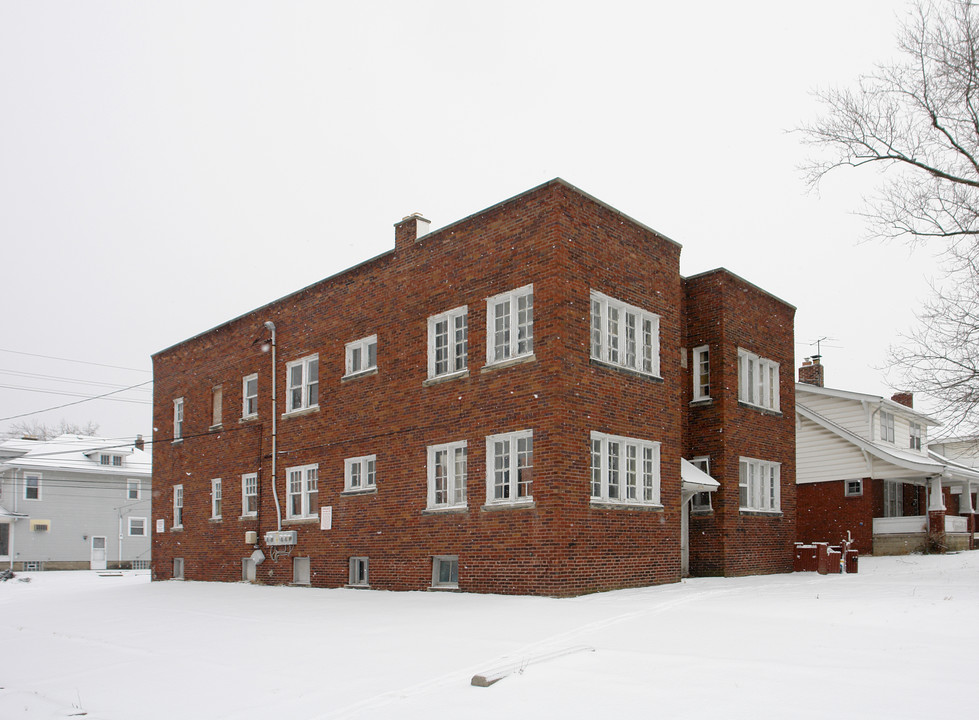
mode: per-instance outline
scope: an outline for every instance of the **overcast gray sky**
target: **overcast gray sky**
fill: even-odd
[[[29,413],[150,380],[150,354],[393,247],[393,222],[418,210],[440,227],[554,177],[561,177],[684,245],[680,268],[685,275],[723,266],[795,305],[798,359],[816,351],[808,343],[822,336],[834,338],[823,351],[828,386],[890,395],[883,373],[888,347],[911,328],[934,264],[928,252],[875,242],[860,244],[868,229],[854,213],[873,189],[872,173],[844,172],[825,181],[818,196],[807,191],[797,168],[808,152],[792,129],[819,113],[813,89],[849,83],[895,54],[895,33],[906,4],[887,0],[824,0],[820,3],[752,2],[366,2],[228,1],[108,2],[0,0],[0,231],[4,272],[0,287],[5,331],[0,339],[0,418]],[[106,437],[152,433],[149,385],[114,397],[143,402],[94,401],[30,416],[47,422],[95,420]]]

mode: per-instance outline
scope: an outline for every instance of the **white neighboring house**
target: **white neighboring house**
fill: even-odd
[[[0,568],[10,567],[16,570],[49,570],[131,568],[150,567],[151,457],[143,448],[142,437],[130,442],[87,436],[63,435],[48,441],[17,439],[0,441]]]

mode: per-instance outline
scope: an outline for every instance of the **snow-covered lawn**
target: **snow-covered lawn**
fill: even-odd
[[[150,583],[146,571],[105,578],[91,572],[20,573],[32,581],[0,584],[0,718],[62,718],[85,712],[87,718],[106,720],[256,718],[579,718],[646,717],[669,718],[865,718],[976,717],[976,651],[979,644],[979,551],[952,555],[860,559],[860,574],[825,576],[807,573],[734,579],[693,579],[677,584],[564,599],[493,596],[434,592],[399,593],[185,582]],[[516,667],[516,671],[490,687],[472,687],[472,676]]]

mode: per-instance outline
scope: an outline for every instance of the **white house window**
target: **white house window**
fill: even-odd
[[[712,493],[706,491],[693,494],[691,501],[691,511],[696,512],[708,512],[712,510]],[[694,466],[706,474],[710,476],[710,469],[709,456],[697,456],[688,461]]]
[[[220,478],[211,480],[211,499],[212,519],[220,519],[222,516],[222,483]]]
[[[216,427],[222,425],[223,409],[223,390],[221,385],[212,387],[212,421],[211,426]]]
[[[922,438],[923,434],[921,425],[917,423],[912,422],[909,424],[910,438],[910,443],[909,445],[910,449],[921,450]]]
[[[251,374],[243,378],[242,383],[242,418],[248,418],[258,415],[258,374]]]
[[[659,443],[592,432],[591,437],[591,502],[618,503],[632,505],[660,505]]]
[[[100,465],[107,466],[111,465],[111,461],[112,459],[110,455],[106,454],[100,454]]]
[[[345,459],[345,490],[354,492],[376,488],[376,455],[370,455]]]
[[[533,430],[524,431],[488,436],[486,440],[487,472],[487,504],[509,504],[532,501],[533,457]]]
[[[128,534],[132,537],[142,537],[146,536],[146,518],[140,517],[130,517],[128,520]]]
[[[883,485],[884,517],[903,517],[903,485],[901,482],[889,481],[884,481]]]
[[[123,463],[123,457],[115,454],[112,458],[112,465],[117,467],[121,467]]]
[[[428,377],[432,378],[460,373],[467,369],[468,333],[468,306],[464,306],[428,318]]]
[[[692,358],[693,400],[696,401],[710,399],[710,379],[709,346],[703,345],[693,349]]]
[[[452,443],[428,447],[428,509],[438,508],[465,507],[467,503],[467,441]]]
[[[127,499],[132,500],[140,500],[140,480],[127,480]]]
[[[739,393],[739,401],[776,412],[780,410],[780,401],[779,364],[771,360],[759,356],[739,348],[738,353]]]
[[[365,587],[369,586],[369,558],[365,557],[351,557],[349,560],[349,574],[348,585],[356,587]]]
[[[41,500],[41,475],[25,475],[24,496],[25,500]]]
[[[893,413],[881,411],[879,415],[880,435],[880,439],[881,441],[893,443],[895,439],[895,426]]]
[[[178,398],[173,401],[174,405],[173,420],[173,441],[181,440],[183,436],[184,408],[184,398]]]
[[[739,476],[740,508],[744,511],[780,512],[780,463],[741,457],[739,464]]]
[[[591,290],[591,357],[596,360],[652,376],[660,376],[659,348],[659,316]]]
[[[291,412],[318,407],[318,355],[311,355],[300,360],[292,362],[286,364],[287,380],[287,412]]]
[[[287,506],[287,518],[305,518],[316,517],[318,512],[318,464],[312,464],[287,468],[288,493]]]
[[[846,482],[845,489],[845,496],[849,497],[862,496],[863,492],[863,485],[862,480],[851,480]]]
[[[458,556],[433,556],[432,588],[458,588]]]
[[[174,515],[173,528],[181,528],[183,525],[183,510],[184,502],[183,485],[175,485],[173,489],[173,503]]]
[[[533,355],[533,285],[531,284],[487,299],[487,365],[498,363],[515,358]]]
[[[257,515],[258,507],[258,478],[257,473],[242,474],[242,516],[253,516]]]
[[[348,343],[345,347],[345,358],[346,376],[357,375],[377,368],[377,335],[372,336]]]

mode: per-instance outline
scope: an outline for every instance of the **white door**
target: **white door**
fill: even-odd
[[[90,566],[92,570],[105,570],[107,566],[106,559],[106,537],[102,536],[93,536],[91,550],[91,562]]]

